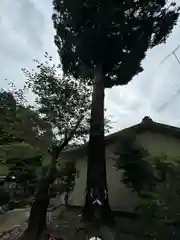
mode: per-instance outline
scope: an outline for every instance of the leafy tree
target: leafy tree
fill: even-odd
[[[32,196],[34,193],[37,181],[39,178],[39,173],[41,172],[42,164],[42,157],[41,155],[38,155],[30,157],[25,156],[21,158],[17,159],[10,159],[6,164],[10,165],[9,166],[9,172],[7,177],[10,178],[13,176],[14,177],[17,184],[23,188],[24,196]]]
[[[89,129],[88,122],[89,117],[90,99],[89,97],[91,90],[83,81],[79,82],[72,78],[68,78],[64,79],[61,75],[57,66],[51,64],[51,59],[46,55],[47,61],[42,63],[35,61],[37,64],[37,69],[31,72],[23,68],[23,70],[27,79],[26,85],[35,93],[36,98],[37,110],[42,119],[48,122],[52,127],[55,134],[55,139],[51,142],[49,142],[50,146],[54,144],[58,147],[52,148],[52,159],[48,171],[40,181],[35,197],[35,200],[32,206],[31,211],[28,228],[23,237],[25,239],[36,239],[40,236],[46,225],[46,213],[49,202],[50,194],[50,187],[56,178],[57,176],[56,161],[61,151],[71,143],[77,142],[81,143],[86,137]],[[62,191],[66,192],[67,199],[69,193],[72,189],[74,182],[74,175],[72,171],[73,169],[67,166],[63,173],[63,179],[66,175],[67,181],[62,186]],[[72,142],[73,138],[75,142]]]
[[[148,157],[148,161],[153,165],[154,173],[160,181],[153,190],[153,195],[152,193],[151,198],[143,199],[140,201],[137,208],[144,222],[147,224],[149,232],[154,235],[155,239],[178,239],[180,235],[180,209],[179,205],[180,195],[179,187],[180,181],[180,161],[179,156],[172,156],[164,154],[158,156],[152,156]]]
[[[132,132],[121,137],[116,153],[119,157],[117,159],[117,168],[124,170],[123,182],[139,194],[140,200],[136,208],[147,228],[149,235],[153,236],[157,239],[168,239],[173,237],[178,238],[180,233],[178,229],[180,225],[180,210],[179,206],[180,194],[179,188],[180,180],[180,165],[179,156],[169,156],[165,154],[162,154],[158,156],[152,156],[137,143],[135,135]]]
[[[175,3],[169,3],[165,1],[150,0],[146,1],[138,0],[130,1],[126,0],[122,1],[104,1],[80,0],[76,1],[66,0],[53,0],[54,9],[53,20],[56,32],[55,41],[61,60],[65,76],[72,75],[76,78],[85,78],[89,83],[93,85],[90,138],[89,144],[88,161],[87,186],[86,202],[84,210],[84,215],[89,218],[92,217],[93,196],[93,192],[98,192],[99,199],[105,212],[110,213],[107,194],[104,140],[104,88],[127,84],[134,76],[142,71],[141,62],[149,48],[152,48],[164,42],[171,32],[178,19],[179,13],[179,8],[177,8]],[[105,215],[102,219],[109,219]]]
[[[52,144],[58,146],[54,151],[50,165],[47,167],[48,171],[45,171],[43,177],[40,181],[37,189],[34,202],[31,211],[28,228],[24,236],[25,238],[32,237],[37,238],[41,233],[45,226],[46,214],[50,196],[50,187],[56,178],[56,161],[60,152],[71,143],[70,145],[81,144],[87,140],[87,135],[89,131],[89,118],[90,98],[91,88],[86,85],[83,81],[80,83],[72,78],[68,78],[64,79],[60,74],[57,66],[51,64],[51,57],[50,59],[47,54],[45,56],[47,61],[42,63],[35,61],[37,64],[37,69],[31,72],[23,68],[23,70],[27,78],[26,87],[30,88],[36,97],[36,107],[33,108],[22,101],[23,97],[23,90],[16,101],[16,111],[15,111],[13,123],[15,127],[15,135],[21,136],[20,141],[27,142],[42,151],[47,153],[47,149],[51,149]],[[10,170],[11,175],[14,171],[22,183],[24,179],[35,178],[31,175],[34,162],[25,164],[27,157],[23,159],[19,156],[13,158],[11,154],[11,162],[15,161]],[[67,179],[62,186],[62,191],[66,192],[66,200],[73,187],[75,178],[75,169],[68,167],[61,172],[63,179],[66,175]],[[109,130],[109,122],[107,119],[106,130]],[[24,181],[23,185],[27,185],[27,181]],[[21,174],[20,167],[24,169]],[[32,156],[31,161],[32,160],[37,156]],[[12,149],[12,144],[9,148]]]
[[[5,175],[14,168],[20,173],[22,172],[25,173],[21,168],[18,169],[18,165],[20,168],[21,163],[25,167],[23,170],[27,169],[23,163],[23,159],[34,157],[41,155],[43,156],[43,162],[46,160],[48,152],[47,150],[53,134],[51,125],[41,119],[36,111],[22,101],[23,96],[21,91],[20,97],[17,96],[19,91],[14,87],[13,92],[12,89],[7,91],[3,90],[0,91],[0,141],[0,160],[1,164],[0,166],[2,175]],[[7,163],[10,159],[14,161],[14,165],[10,167],[9,163]],[[30,162],[28,166],[32,166]],[[20,162],[15,166],[18,161]],[[33,169],[29,168],[33,171]]]
[[[0,114],[0,131],[1,135],[0,140],[0,144],[2,145],[15,142],[25,142],[30,144],[35,147],[39,147],[42,150],[47,153],[47,147],[48,149],[49,142],[52,138],[53,134],[51,125],[44,120],[40,118],[37,112],[31,107],[22,103],[24,102],[18,102],[13,94],[13,92],[1,90],[0,95],[0,105],[1,109]]]
[[[13,142],[15,143],[10,143],[5,145],[1,145],[0,148],[2,162],[1,167],[6,167],[6,169],[4,169],[2,173],[6,178],[6,182],[13,180],[17,185],[18,189],[20,186],[21,190],[22,191],[16,191],[16,188],[12,193],[12,197],[15,198],[21,199],[34,194],[35,187],[40,174],[43,162],[43,155],[42,155],[40,150],[31,146],[30,144],[25,143]]]
[[[41,151],[45,154],[49,153],[48,152],[47,150],[49,145],[49,142],[51,142],[53,138],[53,132],[51,124],[50,124],[39,116],[39,114],[36,109],[30,106],[25,107],[21,106],[17,109],[17,116],[19,119],[19,123],[18,128],[19,134],[21,134],[25,142],[26,142],[32,145],[33,147],[41,149]],[[19,128],[20,129],[22,130],[20,132]]]
[[[53,128],[54,132],[56,136],[56,142],[63,141],[76,124],[77,120],[80,116],[84,116],[76,132],[69,147],[84,144],[87,140],[87,136],[89,133],[89,120],[90,116],[91,96],[92,88],[86,84],[86,83],[81,77],[80,81],[72,77],[63,77],[61,71],[61,67],[52,63],[52,57],[49,56],[47,52],[45,54],[45,61],[34,60],[36,67],[32,72],[26,69],[23,69],[26,79],[26,88],[31,89],[36,97],[35,101],[37,105],[37,110],[41,117],[41,120],[50,123]],[[105,131],[109,133],[110,127],[110,121],[106,117]]]
[[[12,172],[16,172],[18,176],[25,174],[24,177],[30,178],[34,178],[36,174],[37,167],[33,159],[41,155],[43,158],[43,165],[48,157],[48,150],[49,143],[52,139],[53,134],[51,125],[44,120],[40,118],[38,114],[34,109],[23,102],[23,91],[19,96],[18,94],[19,90],[14,87],[13,92],[12,89],[7,91],[3,90],[0,91],[0,145],[0,160],[1,164],[0,166],[2,175],[12,174]],[[30,161],[26,165],[24,159],[29,159]],[[22,180],[21,176],[21,183],[27,184],[27,182]],[[30,174],[29,177],[26,175]],[[8,163],[11,161],[11,164]],[[28,190],[28,187],[25,188]]]
[[[49,204],[50,196],[50,187],[53,183],[57,176],[57,170],[56,165],[57,159],[59,156],[61,152],[73,137],[82,119],[82,116],[77,122],[75,127],[72,131],[64,140],[59,146],[53,146],[51,152],[52,159],[47,174],[40,180],[35,197],[35,199],[32,205],[30,214],[28,227],[21,239],[21,240],[25,240],[38,239],[41,235],[43,231],[46,227],[46,217],[47,209]]]
[[[117,160],[116,164],[118,169],[123,169],[124,171],[123,178],[123,182],[128,185],[127,186],[132,188],[135,191],[142,197],[145,192],[150,193],[152,190],[156,182],[156,178],[154,174],[154,171],[152,167],[152,164],[147,161],[147,157],[149,157],[150,156],[147,150],[146,150],[136,142],[136,138],[135,134],[131,133],[128,134],[124,134],[120,139],[117,149],[116,153],[118,157],[117,156]]]
[[[0,147],[1,153],[1,157],[4,158],[6,164],[16,164],[16,161],[20,161],[18,160],[21,159],[23,160],[25,158],[29,159],[40,155],[41,153],[40,149],[36,148],[29,144],[24,142],[13,142],[15,143],[1,145]]]
[[[8,92],[2,90],[0,93],[0,144],[11,142],[13,142],[17,140],[21,140],[20,141],[23,139],[19,139],[17,135],[15,133],[15,126],[16,108],[16,101],[12,93]]]

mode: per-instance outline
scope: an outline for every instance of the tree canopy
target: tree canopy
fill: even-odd
[[[141,61],[145,56],[148,49],[165,42],[177,21],[179,14],[179,9],[176,4],[165,0],[136,0],[130,1],[126,0],[120,1],[111,0],[106,1],[102,0],[73,0],[53,0],[54,9],[53,20],[56,31],[55,39],[55,43],[58,48],[64,72],[67,74],[73,74],[75,77],[80,76],[86,76],[90,77],[94,75],[91,69],[101,68],[105,76],[105,87],[110,87],[114,85],[119,85],[127,84],[132,78],[135,75],[142,71]]]

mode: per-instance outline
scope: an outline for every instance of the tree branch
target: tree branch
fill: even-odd
[[[73,137],[76,131],[79,126],[79,125],[83,119],[84,117],[84,115],[82,115],[78,120],[73,130],[70,132],[69,136],[66,137],[63,142],[59,147],[55,147],[56,149],[56,151],[54,151],[54,158],[57,159],[60,153],[69,142]]]

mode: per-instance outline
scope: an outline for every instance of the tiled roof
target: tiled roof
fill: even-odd
[[[170,135],[180,139],[180,128],[164,124],[153,121],[151,118],[146,116],[147,117],[144,117],[140,123],[127,128],[121,130],[112,134],[105,136],[105,144],[107,145],[112,144],[117,141],[118,137],[119,138],[125,134],[129,133],[131,131],[135,133],[136,134],[146,131],[150,131],[163,134],[166,135]],[[83,146],[66,150],[62,152],[63,157],[64,156],[71,155],[76,153],[77,154],[81,152],[82,153],[84,153],[87,149],[88,143],[87,143],[83,145]]]

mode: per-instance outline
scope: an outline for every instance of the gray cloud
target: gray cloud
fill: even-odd
[[[132,81],[126,86],[116,87],[112,89],[108,89],[106,95],[106,105],[109,110],[113,116],[116,116],[116,123],[113,124],[115,130],[120,129],[136,123],[141,121],[142,118],[146,115],[151,116],[154,120],[165,123],[175,125],[180,127],[180,114],[178,110],[178,103],[180,99],[180,94],[175,98],[168,103],[164,109],[159,112],[160,107],[172,97],[176,93],[178,88],[180,88],[180,83],[179,79],[180,71],[180,66],[174,56],[171,56],[164,61],[161,65],[160,63],[163,59],[180,44],[179,40],[180,38],[180,29],[178,25],[173,31],[170,37],[168,38],[167,43],[156,47],[148,52],[147,57],[143,60],[142,64],[144,68],[144,71],[138,75],[134,77]],[[176,53],[180,59],[180,48]],[[116,107],[111,107],[112,104],[116,105]]]
[[[1,67],[0,78],[0,86],[5,88],[8,84],[3,80],[6,78],[16,81],[17,86],[22,86],[24,81],[23,76],[21,73],[21,68],[26,67],[31,69],[33,67],[32,62],[32,58],[41,58],[45,50],[44,47],[44,42],[46,26],[45,15],[39,10],[34,2],[30,0],[19,0],[15,1],[9,0],[2,0],[0,10],[0,30],[1,34],[0,41],[0,63]]]
[[[9,0],[3,0],[3,3],[0,9],[1,19],[1,24],[0,26],[3,32],[1,39],[2,42],[4,39],[4,46],[7,51],[8,46],[13,55],[15,51],[17,52],[21,46],[21,50],[28,52],[30,49],[37,50],[41,49],[43,47],[44,29],[45,25],[44,18],[43,14],[38,10],[33,2],[29,0],[24,1],[24,0],[13,1]]]

